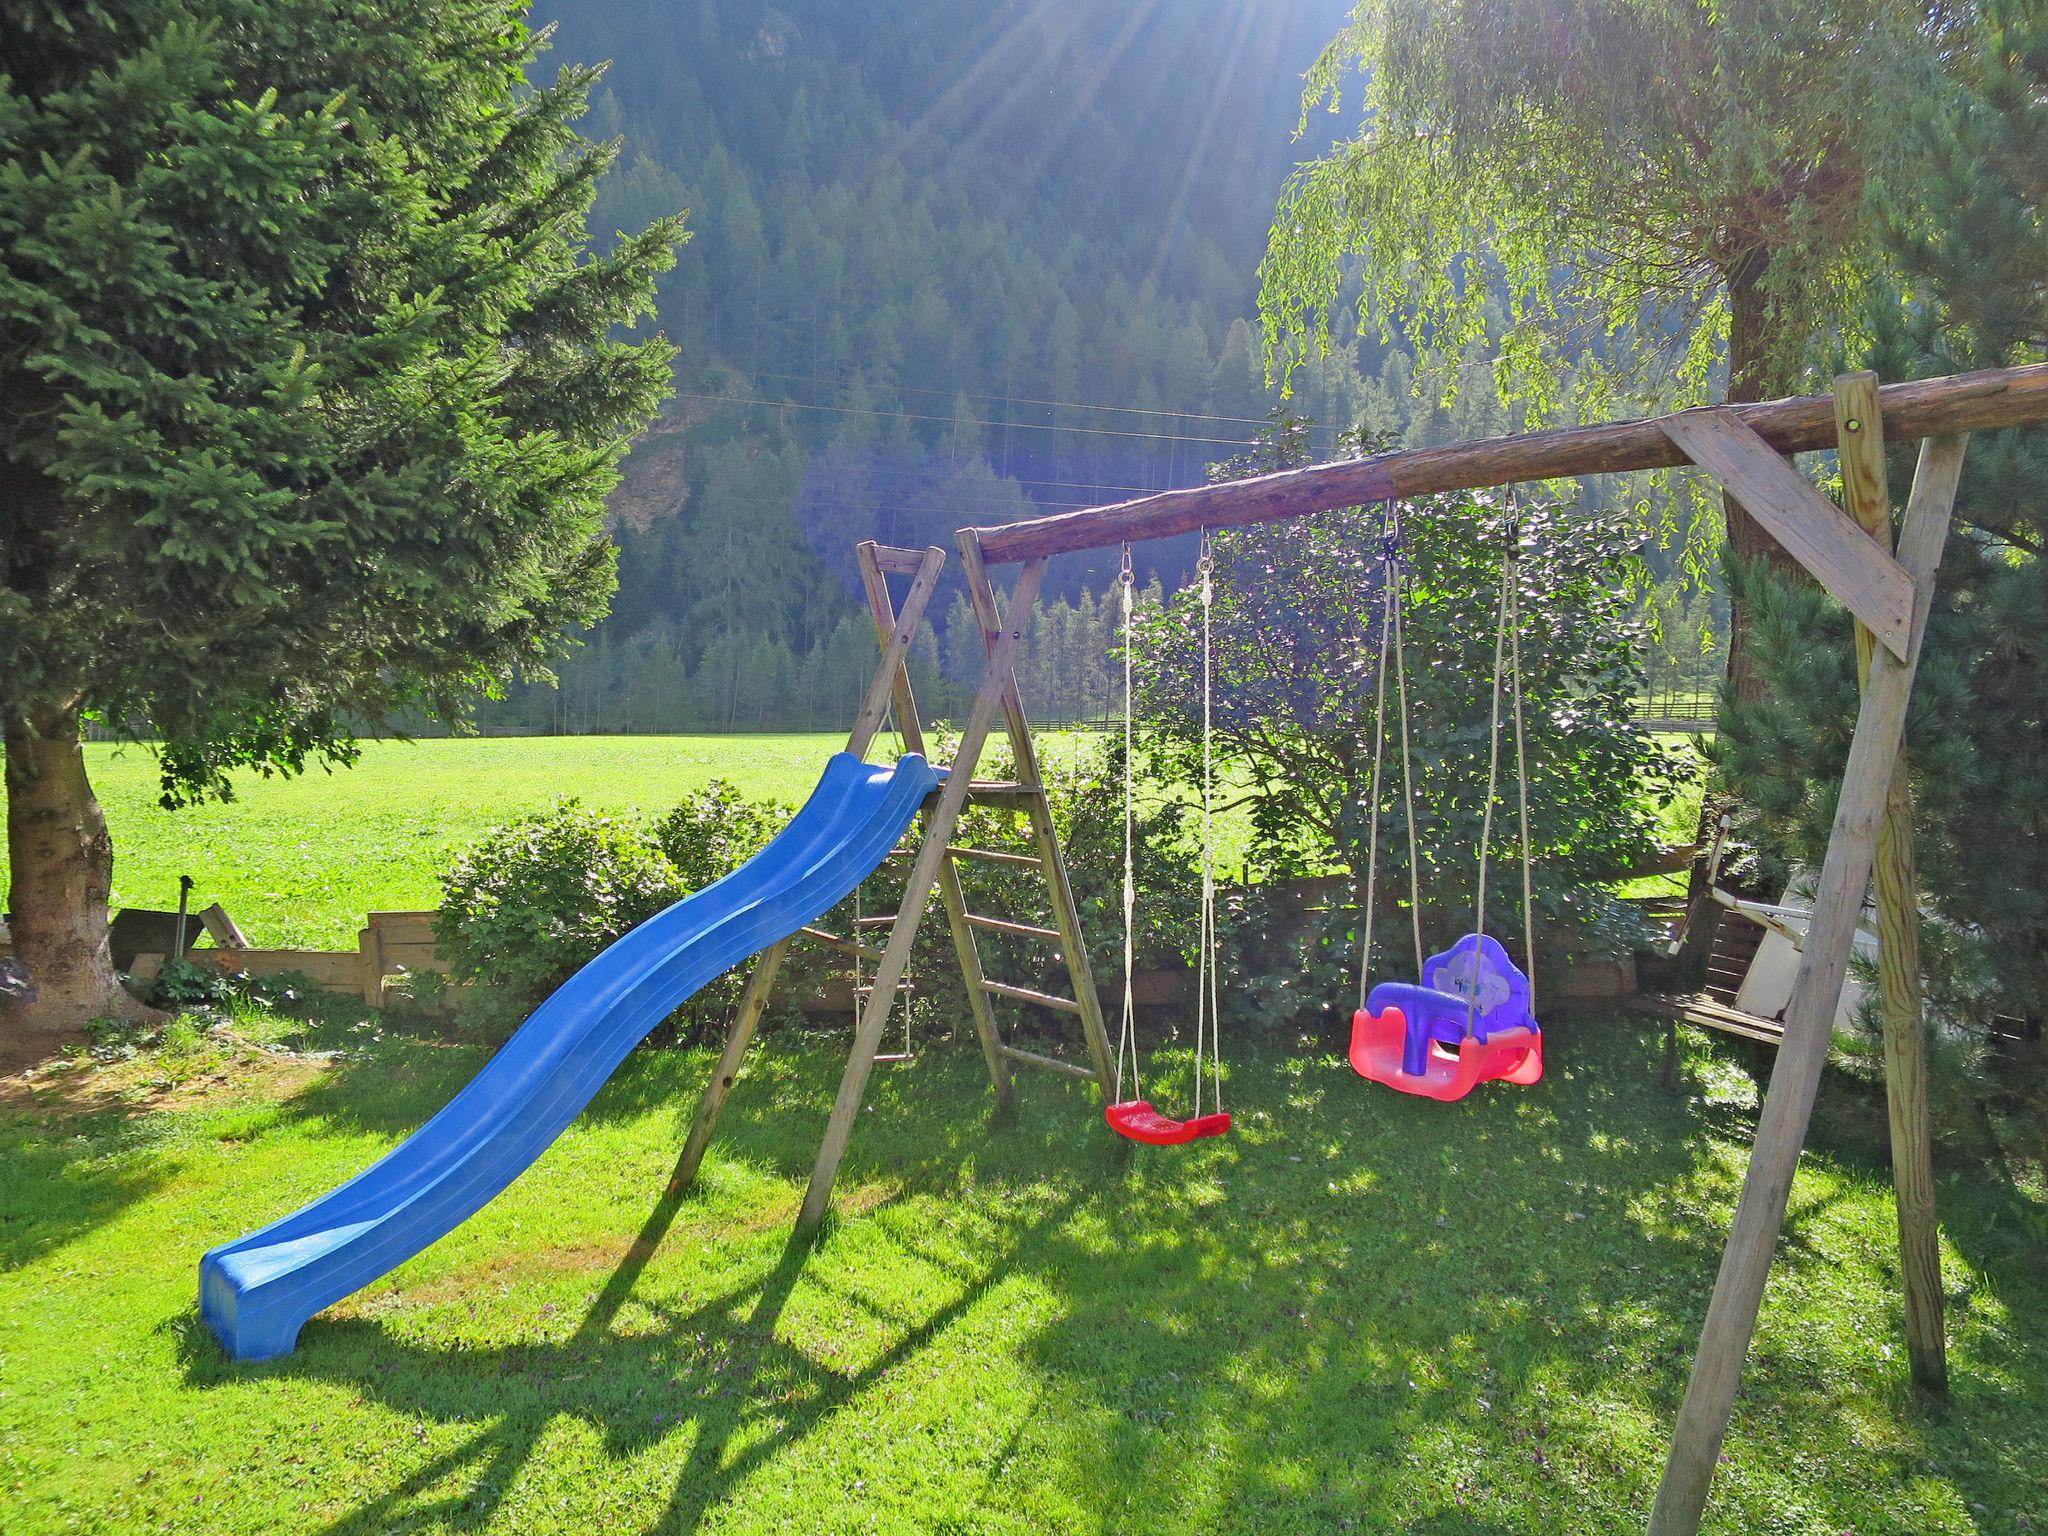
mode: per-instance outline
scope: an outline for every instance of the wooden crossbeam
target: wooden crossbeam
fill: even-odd
[[[1039,856],[1018,854],[1005,851],[981,849],[964,845],[953,844],[947,847],[946,852],[952,858],[964,859],[1023,867],[1037,868],[1042,866],[1042,860]]]
[[[1014,937],[1027,938],[1057,944],[1062,938],[1057,929],[977,914],[968,913],[965,920],[975,928]]]
[[[887,546],[871,542],[873,563],[883,574],[915,577],[928,553],[927,549],[916,549]]]
[[[1788,552],[1897,656],[1903,655],[1911,618],[1913,593],[1911,580],[1889,551],[1888,524],[1886,545],[1881,548],[1852,518],[1837,507],[1727,407],[1685,411],[1662,420],[1662,428],[1696,465],[1708,471]]]
[[[1131,501],[973,530],[983,560],[998,564],[1210,529],[1249,526],[1401,497],[1676,466],[1688,460],[1654,418],[1517,434],[1438,448],[1404,450],[1225,483],[1160,493]],[[1884,385],[1880,397],[1887,431],[1895,441],[1928,438],[2048,420],[2048,363]],[[1728,408],[1780,455],[1835,447],[1834,397],[1818,394]]]

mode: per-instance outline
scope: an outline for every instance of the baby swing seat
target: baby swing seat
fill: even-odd
[[[1464,1097],[1477,1083],[1497,1079],[1530,1086],[1540,1080],[1543,1070],[1541,1034],[1529,1005],[1529,983],[1496,939],[1472,933],[1424,963],[1421,985],[1385,981],[1372,988],[1365,1007],[1354,1014],[1349,1060],[1359,1075],[1404,1092],[1449,1102]]]

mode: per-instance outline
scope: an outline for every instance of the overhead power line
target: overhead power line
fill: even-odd
[[[1117,405],[1100,402],[1081,402],[896,384],[887,386],[891,392],[929,395],[947,398],[962,397],[974,400],[1041,406],[1055,408],[1179,418],[1258,426],[1266,424],[1266,418],[1249,418],[1203,411]],[[846,388],[854,379],[833,380],[815,376],[731,368],[730,372],[742,377],[813,383],[832,388]]]
[[[1042,423],[994,422],[969,418],[778,400],[756,397],[677,391],[676,398],[781,409],[795,409],[861,416],[883,420],[898,419],[974,426],[987,430],[1052,432],[1076,435],[1091,435],[1158,442],[1199,443],[1214,446],[1256,446],[1256,440],[1188,434],[1157,433],[1094,427],[1065,427]]]

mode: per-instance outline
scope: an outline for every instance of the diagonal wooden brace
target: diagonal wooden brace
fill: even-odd
[[[1696,464],[1712,475],[1822,586],[1844,604],[1896,658],[1905,659],[1911,626],[1914,594],[1912,579],[1901,565],[1727,406],[1688,410],[1660,421],[1665,435]]]

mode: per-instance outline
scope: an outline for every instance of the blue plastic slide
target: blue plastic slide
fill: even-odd
[[[632,929],[557,989],[468,1085],[413,1135],[355,1178],[277,1222],[207,1252],[200,1264],[200,1313],[227,1351],[237,1359],[267,1359],[289,1353],[308,1317],[394,1268],[469,1217],[523,1172],[578,1114],[634,1046],[699,988],[739,962],[823,916],[883,862],[939,779],[921,756],[908,755],[893,767],[876,767],[842,752],[831,759],[813,795],[780,834],[744,867]]]

